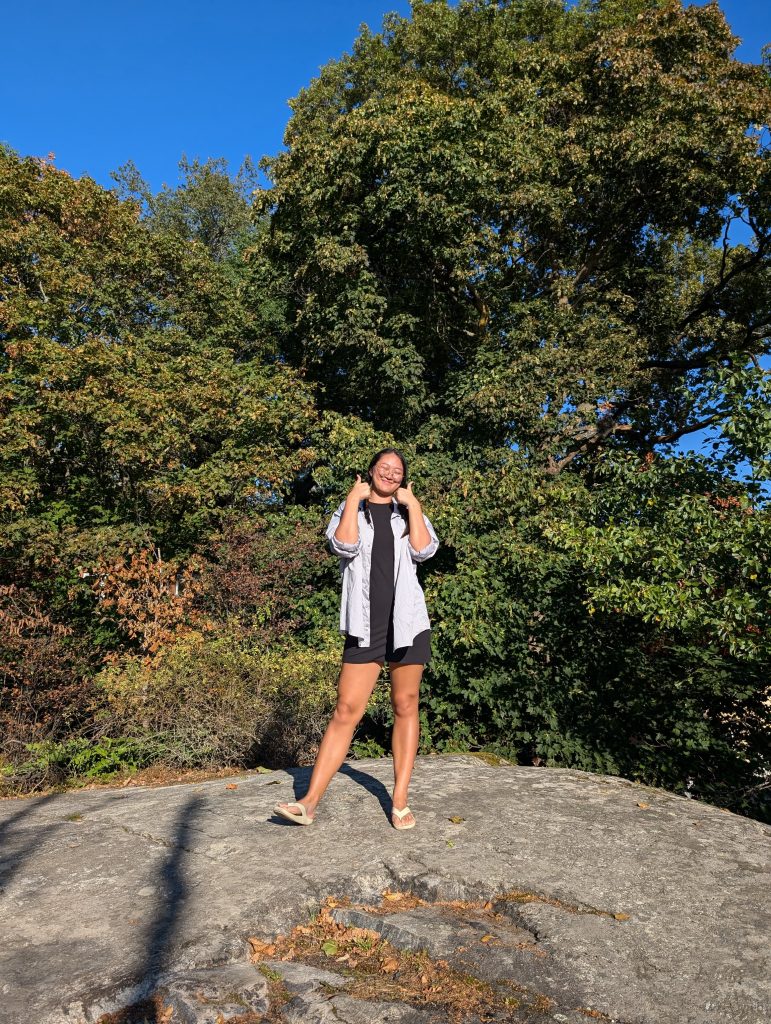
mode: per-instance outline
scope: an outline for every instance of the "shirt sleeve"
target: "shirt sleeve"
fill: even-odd
[[[408,539],[408,549],[414,562],[422,562],[433,556],[437,551],[439,544],[437,536],[431,523],[425,514],[423,514],[423,519],[430,536],[429,544],[420,550],[416,550]]]
[[[335,533],[339,524],[346,502],[342,502],[338,507],[331,519],[326,531],[326,536],[328,540],[331,551],[340,558],[352,558],[358,554],[361,548],[361,533],[355,544],[350,544],[339,540],[335,537]]]

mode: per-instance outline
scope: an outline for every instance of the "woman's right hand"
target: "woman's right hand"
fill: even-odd
[[[360,474],[357,474],[356,481],[349,492],[346,500],[355,500],[357,504],[363,499],[369,499],[371,490],[369,482],[362,482]]]

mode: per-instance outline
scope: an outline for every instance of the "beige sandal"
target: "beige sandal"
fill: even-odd
[[[394,814],[401,822],[404,817],[411,813],[409,806],[405,806],[401,811],[393,807],[391,812],[392,816],[392,824],[395,829],[400,830],[405,830],[414,827],[416,823],[415,820],[405,824],[398,824],[393,821]]]
[[[300,825],[309,825],[313,823],[314,818],[308,816],[306,809],[303,803],[299,802],[290,802],[285,805],[277,804],[274,808],[274,813],[288,820]],[[292,813],[289,809],[291,807],[298,807],[301,811],[300,815]]]

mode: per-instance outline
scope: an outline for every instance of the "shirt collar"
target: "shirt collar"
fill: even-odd
[[[398,501],[393,497],[390,502],[391,504],[391,510],[392,516],[396,515],[400,515],[399,510],[399,506]],[[359,511],[363,511],[365,503],[365,499],[361,499],[359,507]]]

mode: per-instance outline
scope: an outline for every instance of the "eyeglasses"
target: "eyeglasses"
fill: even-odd
[[[403,475],[403,471],[401,467],[377,466],[376,471],[380,476],[390,480],[400,480]]]

